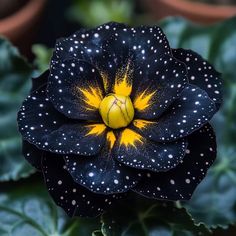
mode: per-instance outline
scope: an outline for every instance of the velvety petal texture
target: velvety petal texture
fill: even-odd
[[[77,156],[65,156],[65,160],[66,164],[68,170],[72,176],[75,182],[79,183],[93,192],[102,194],[106,194],[119,193],[126,192],[137,184],[141,177],[141,173],[137,171],[127,167],[120,163],[115,160],[109,151],[104,148],[99,154],[99,155],[91,157],[89,160],[85,157],[78,158]]]
[[[68,124],[63,125],[58,129],[51,133],[46,137],[42,140],[46,148],[43,148],[52,152],[64,154],[77,154],[90,156],[96,154],[100,151],[103,146],[105,142],[105,133],[106,128],[104,124],[91,124],[80,123],[76,124]]]
[[[174,167],[183,159],[187,145],[186,139],[181,139],[175,142],[163,143],[154,142],[146,139],[136,132],[127,128],[121,131],[117,141],[114,147],[114,158],[125,165],[129,166],[133,168],[142,169],[146,169],[154,171],[166,171]]]
[[[85,123],[83,122],[75,123],[74,120],[70,120],[61,113],[60,113],[55,109],[46,96],[46,91],[44,86],[31,94],[24,102],[18,114],[18,122],[20,131],[24,139],[40,148],[51,152],[68,154],[71,153],[85,155],[93,155],[99,152],[105,142],[106,125],[102,124]]]
[[[62,157],[58,158],[49,154],[42,158],[42,168],[46,184],[50,194],[58,206],[61,206],[67,213],[70,216],[94,217],[102,213],[104,209],[111,206],[114,201],[121,198],[123,195],[108,195],[110,196],[102,195],[98,195],[93,193],[89,191],[85,188],[75,183],[70,175],[67,171]]]
[[[218,110],[222,102],[222,83],[221,74],[214,69],[212,65],[205,60],[198,54],[194,52],[191,50],[177,49],[173,49],[172,52],[174,57],[179,60],[185,63],[187,67],[188,73],[189,82],[192,84],[196,85],[207,92],[210,98],[216,103],[216,108],[217,106]]]
[[[92,120],[96,120],[100,119],[98,111],[99,105],[102,100],[104,96],[103,82],[98,70],[93,66],[87,62],[73,59],[74,60],[69,60],[58,63],[52,66],[47,88],[49,98],[55,108],[66,116],[72,119]]]
[[[37,78],[32,79],[32,89],[19,110],[17,121],[23,141],[23,154],[28,162],[43,174],[47,188],[56,204],[62,207],[69,216],[95,217],[99,215],[118,200],[127,196],[129,192],[134,191],[146,197],[165,200],[186,200],[190,199],[196,187],[205,176],[216,157],[216,144],[214,132],[209,122],[219,108],[222,101],[222,83],[220,75],[207,61],[193,51],[181,49],[171,49],[165,34],[158,26],[145,26],[131,27],[125,24],[110,22],[92,29],[82,29],[68,37],[57,40],[50,65],[50,69]]]
[[[214,102],[210,99],[206,92],[202,90],[198,87],[193,85],[189,85],[182,91],[181,95],[157,121],[147,122],[145,126],[140,127],[134,123],[135,128],[136,127],[137,131],[144,135],[150,139],[159,142],[173,141],[191,134],[194,130],[198,129],[212,118],[216,111],[216,107]]]
[[[83,29],[66,38],[59,39],[56,44],[54,54],[52,60],[52,64],[55,62],[74,58],[77,59],[82,59],[90,62],[95,65],[105,68],[109,68],[109,65],[120,66],[124,55],[132,55],[138,60],[142,60],[154,54],[158,55],[171,54],[171,49],[165,35],[159,26],[142,26],[134,28],[121,23],[110,22],[97,27],[97,28],[90,30],[85,30]]]
[[[142,62],[155,55],[155,58],[159,58],[166,54],[171,56],[171,49],[165,35],[159,27],[155,26],[142,26],[134,28],[124,24],[111,22],[100,26],[92,30],[83,30],[79,31],[67,38],[58,39],[52,60],[51,67],[58,63],[68,59],[81,59],[90,63],[96,67],[102,73],[104,80],[108,79],[107,88],[108,93],[112,91],[115,79],[122,69],[130,62],[134,64],[138,67]]]
[[[67,123],[68,119],[62,114],[56,111],[51,103],[47,97],[46,92],[46,88],[45,86],[35,91],[27,97],[22,106],[18,114],[18,123],[19,129],[24,139],[33,144],[38,146],[40,148],[44,148],[48,145],[41,141],[48,138],[46,137],[51,133],[56,130],[62,125]]]
[[[186,153],[185,157],[181,163],[175,168],[167,172],[153,173],[155,172],[147,172],[146,175],[133,190],[147,197],[160,199],[173,200],[187,200],[191,198],[193,192],[197,186],[205,176],[209,167],[212,165],[216,157],[216,142],[214,132],[211,126],[208,124],[206,125],[189,136],[188,141],[189,144]]]
[[[163,55],[162,57],[158,57],[154,56],[146,58],[141,64],[138,64],[139,67],[135,70],[133,78],[134,78],[133,85],[137,89],[134,89],[131,96],[134,102],[134,106],[136,110],[136,117],[143,119],[157,119],[180,95],[180,94],[185,87],[188,81],[186,74],[186,68],[184,64],[178,61],[172,57],[167,55]]]
[[[34,167],[39,171],[41,171],[41,166],[42,150],[39,149],[35,146],[26,141],[23,141],[22,150],[22,152],[26,160]]]

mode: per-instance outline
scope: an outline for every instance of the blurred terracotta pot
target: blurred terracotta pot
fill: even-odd
[[[28,52],[29,48],[31,48],[31,45],[36,32],[37,32],[37,28],[39,21],[41,15],[46,2],[46,0],[28,0],[25,4],[16,11],[10,15],[2,19],[0,19],[0,35],[2,35],[9,39],[11,41],[20,48],[20,50],[24,52]]]
[[[171,16],[182,16],[187,18],[193,21],[198,23],[209,24],[217,22],[228,18],[236,15],[236,6],[213,5],[211,4],[196,2],[189,0],[142,0],[143,4],[148,8],[151,14],[154,18],[159,20],[164,17]]]

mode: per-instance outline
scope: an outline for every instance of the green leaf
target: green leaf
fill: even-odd
[[[21,138],[18,131],[16,119],[18,110],[23,100],[29,92],[31,85],[30,79],[33,73],[32,69],[19,54],[16,48],[4,39],[0,38],[0,114],[0,163],[1,161],[0,170],[0,181],[16,180],[22,177],[26,177],[34,171],[27,162],[26,162],[21,154]]]
[[[68,11],[68,17],[75,22],[82,23],[84,26],[91,27],[111,21],[121,22],[125,22],[127,23],[131,21],[133,10],[133,1],[119,0],[89,0],[91,1],[83,0],[74,0],[72,5]]]
[[[62,210],[54,204],[46,191],[46,187],[43,185],[35,178],[33,180],[28,178],[27,181],[23,181],[15,183],[11,183],[5,190],[0,192],[0,236],[24,236],[28,235],[41,236],[86,236],[92,235],[92,233],[98,226],[96,218],[87,220],[78,218],[70,219],[66,216]]]
[[[191,218],[184,208],[179,208],[175,207],[172,203],[166,203],[148,200],[138,200],[135,202],[133,201],[129,203],[126,202],[120,205],[117,205],[114,209],[102,215],[102,232],[104,236],[150,236],[161,235],[165,236],[178,235],[186,236],[197,235],[209,235],[209,231],[202,224],[196,225]]]
[[[236,101],[236,23],[236,17],[212,26],[199,26],[180,18],[170,18],[160,23],[166,33],[172,47],[177,48],[183,48],[195,50],[214,65],[218,71],[222,73],[224,85],[224,102],[222,107],[213,120],[213,124],[215,128],[218,141],[218,156],[216,162],[209,172],[207,176],[198,187],[190,201],[184,205],[197,222],[204,222],[210,227],[215,227],[219,225],[223,227],[236,222],[236,149],[235,145],[236,135],[236,111],[235,107]]]
[[[32,51],[35,55],[36,57],[34,61],[35,66],[38,68],[39,72],[43,72],[48,69],[49,69],[50,61],[52,56],[53,50],[52,48],[48,48],[44,45],[40,44],[36,44],[32,46]]]
[[[99,230],[97,230],[93,232],[92,235],[93,236],[103,236],[103,233]]]
[[[236,231],[236,225],[231,225],[226,229],[222,228],[218,227],[218,228],[213,230],[214,234],[212,235],[217,236],[230,236],[235,235]]]

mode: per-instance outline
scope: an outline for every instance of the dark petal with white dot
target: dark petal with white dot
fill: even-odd
[[[100,215],[105,209],[109,207],[118,199],[124,196],[119,194],[106,196],[106,195],[95,194],[78,184],[74,182],[71,176],[66,169],[63,158],[60,156],[55,156],[49,153],[43,158],[42,163],[43,167],[42,168],[46,184],[50,193],[56,204],[64,209],[70,217],[76,216],[85,217],[94,217]]]
[[[57,61],[62,61],[70,59],[81,59],[89,62],[95,65],[98,63],[102,63],[102,58],[104,57],[104,53],[106,53],[107,41],[114,36],[115,32],[120,28],[126,27],[126,25],[124,24],[114,22],[110,22],[99,26],[96,28],[87,30],[85,29],[76,32],[72,35],[68,37],[64,38],[58,39],[56,44],[52,59],[52,65]]]
[[[109,79],[114,79],[117,68],[121,67],[127,58],[123,58],[123,54],[125,55],[130,50],[126,50],[126,45],[120,47],[117,40],[115,36],[119,30],[128,27],[124,24],[114,22],[110,22],[99,26],[97,28],[90,30],[83,30],[79,31],[67,38],[60,39],[57,42],[52,60],[52,66],[59,61],[62,61],[70,59],[80,59],[92,64],[101,72],[106,73],[106,75],[109,75]],[[115,42],[115,45],[112,43]]]
[[[40,148],[44,148],[47,146],[41,141],[44,139],[52,132],[56,130],[65,123],[68,123],[68,119],[63,115],[55,110],[53,106],[47,97],[46,93],[45,86],[35,91],[25,99],[19,112],[18,113],[18,122],[19,130],[23,137],[23,139],[35,145]]]
[[[152,56],[158,58],[162,55],[166,54],[171,55],[171,49],[165,35],[159,27],[155,26],[150,27],[148,26],[143,26],[131,28],[127,25],[119,23],[112,22],[97,27],[97,28],[90,30],[82,30],[77,32],[69,37],[58,40],[54,53],[51,66],[52,67],[58,62],[74,58],[75,59],[82,59],[92,64],[100,71],[109,77],[109,81],[113,81],[118,70],[125,66],[129,60],[134,61],[138,64]],[[111,90],[113,84],[109,84],[109,93]]]
[[[156,55],[145,59],[142,63],[138,63],[138,68],[135,68],[134,72],[133,91],[131,97],[133,99],[136,110],[135,118],[148,119],[155,119],[159,117],[170,105],[177,98],[188,83],[186,68],[184,64],[179,62],[174,58],[168,55],[156,56]]]
[[[126,67],[129,62],[131,64],[130,69],[137,70],[137,73],[140,73],[139,65],[147,61],[152,62],[151,58],[159,59],[162,56],[167,55],[171,55],[171,50],[168,42],[165,35],[159,27],[155,26],[150,27],[146,26],[135,27],[133,28],[123,25],[113,32],[113,36],[106,41],[106,45],[105,49],[106,53],[103,58],[103,62],[100,67],[109,77],[110,83],[114,82],[114,78],[117,71],[116,70],[122,67]],[[133,80],[137,80],[134,74],[132,74]],[[109,88],[112,89],[112,83]],[[144,69],[147,70],[147,68]]]
[[[86,124],[82,122],[75,124],[73,120],[70,120],[62,114],[55,110],[53,106],[47,97],[44,88],[42,88],[29,96],[24,102],[18,114],[18,120],[19,130],[25,140],[35,145],[39,148],[45,150],[57,153],[67,154],[69,153],[85,155],[94,155],[99,152],[105,142],[105,125],[100,125],[103,129],[99,135],[89,134],[90,131],[95,127],[94,124]]]
[[[73,119],[88,120],[97,120],[100,118],[98,110],[99,106],[99,102],[103,99],[104,95],[103,82],[98,70],[90,64],[84,61],[74,59],[55,63],[51,68],[48,85],[48,96],[50,100],[58,111],[59,111],[68,117]]]
[[[97,154],[102,148],[105,143],[105,137],[106,133],[105,129],[105,125],[99,124],[98,125],[104,126],[104,131],[99,134],[89,134],[93,126],[94,125],[83,123],[79,123],[75,124],[67,124],[63,125],[58,129],[44,137],[42,140],[43,144],[43,148],[51,152],[62,154],[75,154],[89,156]]]
[[[94,156],[89,159],[85,157],[67,156],[65,157],[65,161],[68,170],[74,179],[75,182],[82,185],[92,191],[96,193],[103,194],[109,194],[126,192],[137,184],[141,177],[141,174],[137,171],[123,165],[115,160],[109,151],[105,148],[96,156]]]
[[[171,49],[168,40],[163,32],[160,27],[156,26],[148,26],[130,27],[121,23],[114,31],[111,27],[111,31],[113,31],[113,35],[106,42],[106,46],[107,51],[111,53],[110,57],[118,56],[118,62],[122,62],[119,59],[121,55],[130,55],[131,59],[132,59],[137,63],[141,63],[147,59],[154,56],[158,59],[161,54],[161,56],[166,55],[171,55]]]
[[[182,161],[177,167],[167,172],[161,172],[157,173],[151,172],[147,172],[146,175],[140,182],[133,190],[138,193],[144,196],[152,198],[167,200],[189,200],[198,184],[200,183],[205,176],[209,167],[212,165],[216,157],[216,142],[214,132],[211,126],[208,124],[191,134],[188,139],[188,143],[189,143],[185,158]]]
[[[216,104],[218,110],[222,102],[222,83],[221,74],[214,69],[212,65],[205,60],[198,54],[194,52],[191,50],[177,49],[173,49],[172,52],[174,57],[183,62],[186,64],[188,72],[189,83],[196,85],[207,92],[209,96]]]
[[[123,53],[122,51],[127,49],[133,53],[136,59],[142,60],[152,55],[156,54],[156,56],[166,54],[171,54],[171,50],[167,38],[159,26],[142,26],[131,28],[127,25],[121,23],[111,22],[98,26],[97,28],[89,30],[80,30],[69,37],[60,39],[57,41],[53,57],[52,62],[65,60],[74,58],[89,61],[94,64],[101,63],[102,66],[102,59],[109,59],[109,57],[105,57],[109,54],[111,59],[115,58],[116,55],[119,59],[119,55]]]
[[[159,59],[160,55],[171,55],[171,51],[168,40],[163,32],[160,27],[156,26],[138,26],[140,27],[131,28],[131,32],[133,37],[131,40],[131,44],[130,45],[131,49],[135,55],[134,59],[138,62],[140,62],[149,58],[150,57],[156,55],[154,56]]]
[[[183,91],[180,96],[158,120],[158,121],[149,124],[143,129],[137,129],[137,131],[144,135],[147,138],[159,142],[167,142],[175,140],[186,136],[190,134],[194,131],[198,129],[205,124],[212,118],[216,111],[216,107],[214,102],[209,98],[206,92],[194,85],[188,85]]]
[[[30,142],[24,141],[23,142],[22,147],[22,151],[25,158],[29,163],[39,171],[41,171],[41,164],[42,150],[38,149],[35,145],[28,143]]]
[[[142,138],[140,142],[135,142],[134,146],[130,145],[126,146],[121,144],[120,143],[119,139],[114,146],[114,150],[113,155],[115,159],[123,164],[132,168],[141,169],[151,170],[156,172],[161,171],[167,171],[177,166],[178,164],[184,157],[187,144],[186,140],[182,139],[174,142],[168,143],[159,143],[155,142]]]

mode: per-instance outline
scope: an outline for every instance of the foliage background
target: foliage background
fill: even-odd
[[[236,17],[220,23],[206,27],[194,24],[184,19],[173,17],[155,23],[132,1],[88,0],[75,0],[70,4],[61,2],[55,5],[60,9],[52,15],[53,3],[49,3],[41,29],[35,45],[31,48],[35,56],[34,61],[28,62],[20,54],[17,49],[4,39],[0,38],[0,236],[85,236],[89,235],[98,236],[127,236],[212,235],[235,235],[236,211],[236,61]],[[174,203],[150,201],[137,196],[133,202],[133,196],[110,211],[104,214],[101,219],[69,219],[60,208],[56,207],[50,198],[43,183],[42,176],[27,164],[21,154],[21,140],[17,131],[16,120],[16,113],[22,101],[29,91],[31,85],[30,78],[47,69],[55,39],[66,35],[82,27],[91,27],[112,20],[134,24],[144,23],[159,24],[167,35],[172,47],[177,48],[193,49],[211,62],[222,74],[224,82],[224,103],[219,113],[214,117],[213,124],[216,130],[218,141],[218,156],[216,162],[195,192],[192,199],[187,203],[174,202]],[[56,20],[60,10],[64,13],[62,19]]]

